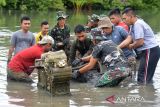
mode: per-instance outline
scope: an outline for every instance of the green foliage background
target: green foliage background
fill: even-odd
[[[86,9],[90,10],[99,9],[107,9],[105,10],[111,9],[117,7],[121,8],[122,9],[127,6],[130,6],[135,8],[136,9],[152,9],[154,8],[159,9],[160,7],[160,0],[0,0],[0,7],[1,9],[16,10],[20,10],[24,11],[29,10],[39,10],[37,11],[46,10],[60,10],[71,9],[78,10],[78,11]]]

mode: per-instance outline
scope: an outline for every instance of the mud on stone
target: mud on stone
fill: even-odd
[[[41,59],[37,59],[35,62],[35,66],[36,66],[35,70],[37,70],[38,74],[38,87],[39,87],[49,92],[53,95],[55,96],[60,95],[70,95],[70,87],[71,71],[71,67],[67,65],[67,58],[64,52],[64,51],[60,50],[62,51],[50,52],[43,54]]]

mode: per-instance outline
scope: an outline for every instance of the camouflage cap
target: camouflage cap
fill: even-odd
[[[103,39],[101,30],[98,28],[93,28],[91,31],[91,39],[102,40]]]
[[[88,20],[92,22],[99,21],[99,17],[100,18],[98,15],[94,14],[90,15],[92,16],[88,16]]]
[[[102,17],[98,23],[98,28],[111,27],[113,26],[112,22],[110,21],[109,17],[103,17],[103,19]]]
[[[64,19],[68,17],[68,15],[65,15],[67,14],[63,11],[58,11],[57,14],[57,20],[61,18],[65,18]]]
[[[108,17],[106,16],[108,15],[102,14],[98,17],[100,17],[99,20],[100,20],[104,17]]]

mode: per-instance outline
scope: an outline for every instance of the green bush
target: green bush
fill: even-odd
[[[38,11],[45,10],[63,10],[67,8],[68,9],[72,9],[74,8],[78,10],[79,8],[80,10],[84,7],[82,6],[85,6],[90,9],[97,9],[97,7],[95,8],[92,6],[103,6],[103,8],[104,9],[111,9],[116,7],[120,7],[118,8],[122,9],[126,6],[130,6],[135,8],[136,9],[151,9],[160,8],[160,0],[0,0],[0,7],[5,8],[11,10],[40,10]],[[98,4],[98,5],[95,4],[99,3]],[[98,9],[103,9],[101,8]]]
[[[37,10],[39,11],[44,10],[55,9],[53,10],[60,9],[62,10],[65,9],[62,0],[7,0],[6,2],[6,6],[4,8],[8,9],[21,10]]]

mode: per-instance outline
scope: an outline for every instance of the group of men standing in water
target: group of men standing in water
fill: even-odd
[[[9,50],[8,57],[8,79],[24,81],[32,81],[29,76],[32,72],[35,59],[40,58],[42,53],[47,52],[51,50],[53,51],[64,50],[66,54],[68,61],[69,65],[74,66],[81,62],[87,63],[85,66],[72,72],[72,78],[80,82],[82,77],[84,81],[88,81],[87,76],[88,72],[95,67],[97,63],[101,63],[105,67],[106,71],[102,76],[101,74],[97,83],[103,82],[98,86],[102,86],[107,85],[105,81],[101,81],[106,73],[107,72],[115,72],[123,76],[122,72],[126,71],[125,77],[129,76],[133,70],[131,67],[134,63],[135,66],[137,60],[139,60],[138,69],[137,82],[141,84],[148,84],[153,82],[153,78],[157,64],[159,60],[160,53],[159,46],[157,42],[153,32],[150,26],[143,20],[137,17],[135,11],[131,8],[126,8],[122,13],[117,8],[110,11],[108,16],[99,16],[94,14],[88,18],[88,22],[86,26],[80,24],[75,27],[74,31],[76,38],[71,44],[70,35],[70,28],[66,24],[66,19],[68,16],[62,11],[57,12],[57,24],[54,28],[49,31],[49,25],[47,21],[43,21],[41,24],[41,31],[34,38],[33,33],[29,32],[30,23],[30,18],[26,16],[21,18],[21,30],[16,31],[11,38],[11,46]],[[13,50],[15,55],[12,57]]]

